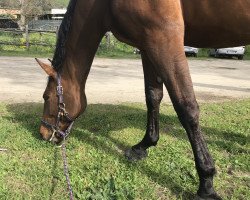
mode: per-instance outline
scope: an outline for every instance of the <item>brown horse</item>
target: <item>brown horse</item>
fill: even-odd
[[[125,153],[126,157],[130,160],[138,160],[147,156],[147,148],[156,145],[159,138],[159,107],[163,94],[163,84],[165,85],[180,120],[188,135],[194,155],[196,167],[200,181],[197,199],[221,199],[213,189],[213,177],[215,173],[215,166],[202,135],[199,124],[199,108],[195,97],[187,61],[183,49],[184,44],[199,47],[225,47],[250,44],[250,0],[229,1],[223,0],[137,0],[71,0],[66,15],[60,28],[56,51],[52,63],[52,67],[38,60],[37,61],[50,77],[48,84],[43,96],[45,101],[43,119],[40,129],[40,133],[45,140],[51,139],[55,142],[60,142],[63,137],[67,137],[74,120],[85,110],[87,103],[85,92],[85,84],[94,57],[101,39],[107,31],[111,31],[121,41],[141,49],[145,83],[145,90],[148,115],[146,134],[142,140]]]

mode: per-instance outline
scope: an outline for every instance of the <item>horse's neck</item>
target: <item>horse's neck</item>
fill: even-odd
[[[105,14],[104,5],[103,5],[105,1],[94,1],[78,1],[77,2],[72,20],[71,29],[68,35],[67,41],[65,47],[65,60],[63,64],[63,71],[69,73],[71,77],[75,78],[79,83],[85,85],[85,81],[87,77],[95,55],[101,40],[106,31],[105,27],[103,27],[103,22]]]

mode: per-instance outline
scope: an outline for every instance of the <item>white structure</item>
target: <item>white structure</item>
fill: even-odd
[[[62,9],[51,9],[51,10],[52,19],[63,19],[63,17],[65,14],[67,10],[66,8]]]

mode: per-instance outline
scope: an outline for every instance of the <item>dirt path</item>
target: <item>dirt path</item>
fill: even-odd
[[[144,102],[144,89],[143,74],[140,60],[118,59],[109,59],[97,58],[94,62],[87,83],[86,91],[88,100],[88,103],[109,103],[132,102]],[[208,101],[222,101],[237,98],[250,98],[250,61],[227,60],[221,59],[193,60],[189,60],[190,69],[197,98],[199,102]],[[0,57],[0,102],[43,102],[42,95],[47,82],[45,73],[41,70],[32,58],[10,57]],[[169,99],[167,93],[165,91],[164,101],[168,103]]]

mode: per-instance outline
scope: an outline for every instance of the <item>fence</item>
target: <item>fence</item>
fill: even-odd
[[[61,21],[59,20],[34,20],[27,25],[23,31],[17,28],[0,28],[0,54],[10,53],[19,54],[23,52],[26,54],[28,50],[30,53],[44,53],[47,55],[53,53],[55,48],[56,43],[57,35]],[[130,55],[134,55],[134,48],[120,42],[109,32],[105,36],[99,46],[97,54],[100,55],[115,56]]]
[[[12,48],[16,48],[16,49],[25,47],[27,51],[28,49],[29,51],[30,47],[35,46],[36,48],[41,47],[48,47],[52,49],[50,50],[53,50],[55,46],[57,33],[60,25],[61,24],[61,20],[33,20],[29,22],[26,26],[24,30],[20,30],[18,27],[14,26],[7,26],[10,24],[5,22],[7,21],[2,19],[0,20],[4,25],[5,26],[0,26],[0,50],[4,50]],[[13,20],[12,24],[15,22]]]
[[[16,29],[10,28],[0,29],[0,51],[11,51],[28,50],[35,51],[39,50],[39,52],[53,52],[55,47],[57,35],[58,27],[54,26],[54,28],[49,24],[46,29],[42,22],[40,25],[42,26],[35,25],[31,28],[30,26],[26,26],[25,30]],[[107,33],[103,39],[99,47],[98,54],[105,54],[107,53],[111,55],[119,53],[120,54],[133,54],[134,48],[131,47],[125,44],[121,43],[116,39],[114,37],[111,33]],[[33,27],[36,28],[37,29],[33,29]]]
[[[57,31],[60,26],[60,25],[62,21],[63,20],[34,20],[30,21],[28,25],[29,27],[29,29],[35,30],[52,31]]]
[[[5,46],[24,47],[28,50],[29,50],[31,46],[36,46],[49,47],[54,48],[56,39],[57,31],[53,30],[44,30],[30,29],[28,24],[24,30],[10,28],[4,29],[0,29],[0,43],[1,47]]]

